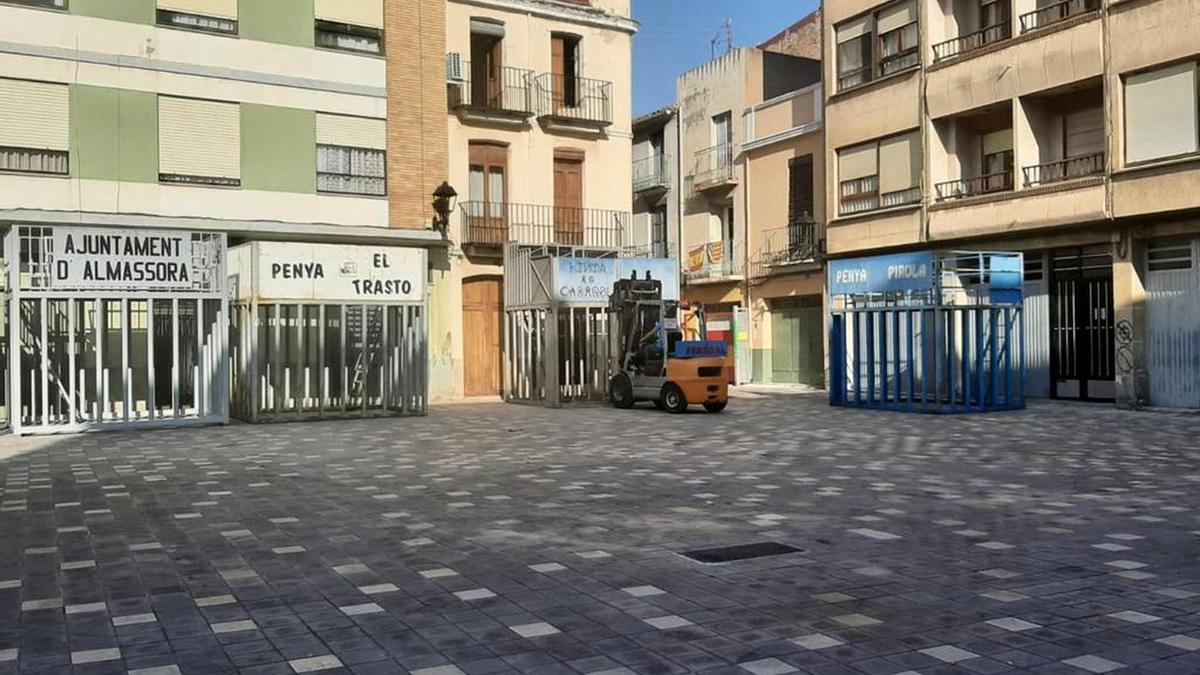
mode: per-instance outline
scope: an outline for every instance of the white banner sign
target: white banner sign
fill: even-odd
[[[258,295],[260,299],[349,301],[422,302],[425,296],[426,254],[424,249],[375,246],[316,244],[281,242],[259,242],[258,247]]]
[[[53,228],[51,287],[68,289],[193,290],[199,272],[194,266],[191,232],[58,227]]]

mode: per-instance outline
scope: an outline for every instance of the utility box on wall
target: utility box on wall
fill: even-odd
[[[252,422],[335,417],[414,414],[426,413],[428,380],[426,284],[427,251],[417,248],[277,242],[253,242],[230,249],[230,283],[235,297],[231,317],[233,384],[232,411],[238,417]]]

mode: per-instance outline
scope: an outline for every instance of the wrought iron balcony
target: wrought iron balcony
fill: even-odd
[[[726,240],[706,243],[689,249],[683,267],[683,278],[686,283],[698,283],[740,279],[743,274],[743,243]]]
[[[733,145],[729,142],[696,151],[695,166],[693,173],[693,189],[702,190],[728,185],[734,183],[733,164]]]
[[[649,156],[633,160],[632,169],[633,192],[643,192],[667,187],[668,177],[667,156],[662,153],[655,153]]]
[[[1020,16],[1021,29],[1023,33],[1054,24],[1067,19],[1099,10],[1100,6],[1100,0],[1065,0],[1046,6]]]
[[[481,69],[472,66],[471,62],[460,59],[456,53],[448,56],[449,105],[451,109],[462,110],[479,114],[496,114],[509,116],[526,117],[534,113],[531,81],[534,73],[530,70],[508,67]]]
[[[509,242],[533,245],[558,245],[581,246],[619,250],[626,245],[631,213],[611,210],[541,205],[475,201],[460,204],[462,231],[462,245],[498,249]]]
[[[571,125],[602,128],[612,125],[612,82],[588,78],[547,73],[542,73],[532,79],[538,116],[551,123],[565,123]]]
[[[944,201],[964,198],[1013,190],[1013,171],[1004,171],[967,178],[937,183],[935,187],[938,201]]]
[[[824,226],[810,219],[802,220],[797,219],[784,227],[763,231],[761,247],[752,262],[752,272],[754,276],[762,276],[783,268],[808,265],[819,265],[823,258],[824,240]]]
[[[1105,170],[1105,152],[1048,162],[1023,168],[1024,184],[1028,187],[1057,183],[1092,176],[1103,174]]]
[[[976,50],[988,45],[1002,41],[1011,37],[1011,25],[1007,22],[986,27],[980,30],[934,45],[935,62],[940,61]]]

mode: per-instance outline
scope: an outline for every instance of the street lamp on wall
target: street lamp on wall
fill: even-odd
[[[450,215],[454,210],[458,194],[448,182],[444,181],[434,192],[432,206],[438,218],[434,224],[436,229],[440,231],[444,237],[448,237],[448,231]]]

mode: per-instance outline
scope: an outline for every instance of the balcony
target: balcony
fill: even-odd
[[[935,185],[936,195],[939,202],[1009,191],[1013,190],[1013,171],[1002,171],[972,177],[942,182]]]
[[[1007,22],[1001,22],[950,40],[933,45],[935,63],[975,51],[989,45],[1009,39],[1011,35],[1011,25]]]
[[[765,146],[819,129],[823,113],[822,103],[823,99],[821,85],[817,84],[776,98],[766,102],[747,108],[743,114],[743,120],[745,132],[742,147],[744,151],[754,150]]]
[[[696,152],[693,174],[693,190],[701,191],[730,186],[736,183],[733,171],[733,143],[723,143]]]
[[[752,259],[752,274],[756,277],[766,276],[771,273],[805,266],[820,265],[823,258],[824,242],[824,229],[822,225],[811,220],[797,220],[784,227],[767,230],[762,233],[762,243],[758,252]]]
[[[691,284],[716,283],[726,281],[739,280],[743,278],[743,247],[741,242],[732,242],[727,240],[706,243],[692,248],[688,251],[683,272],[684,283]]]
[[[544,126],[570,131],[600,131],[612,124],[612,86],[611,82],[582,77],[543,73],[531,79],[537,115]]]
[[[626,234],[629,230],[630,214],[622,211],[541,205],[469,201],[460,205],[462,231],[460,244],[469,253],[498,256],[504,244],[511,242],[529,245],[549,245],[578,246],[618,250],[626,245]]]
[[[655,153],[649,156],[633,160],[632,167],[632,175],[633,189],[635,193],[641,193],[664,190],[668,188],[668,175],[667,156],[662,153]]]
[[[1023,168],[1024,186],[1031,187],[1054,184],[1104,174],[1106,154],[1101,152],[1089,155],[1053,161]]]
[[[1100,0],[1064,0],[1024,14],[1020,15],[1021,32],[1025,33],[1058,23],[1074,17],[1098,11],[1100,7]]]
[[[458,54],[450,54],[448,59],[449,106],[461,116],[489,119],[504,118],[522,120],[532,115],[534,110],[531,88],[532,71],[511,67],[481,68],[461,59]]]

